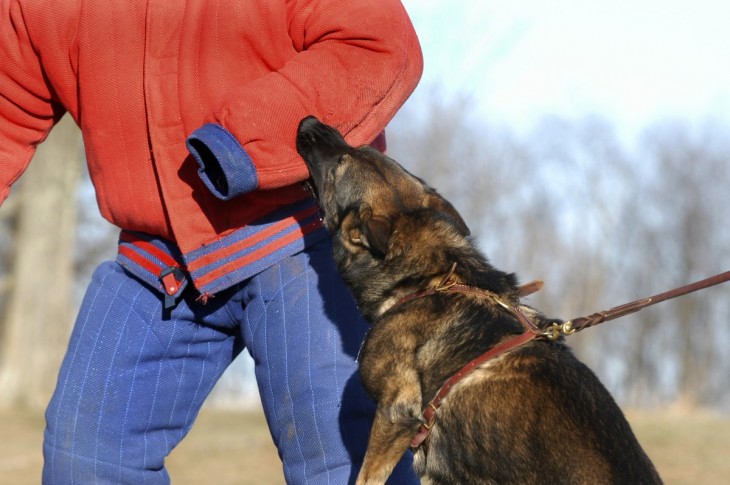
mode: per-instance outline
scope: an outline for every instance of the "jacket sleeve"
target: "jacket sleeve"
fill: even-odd
[[[40,60],[35,50],[27,31],[22,10],[18,3],[12,0],[0,0],[0,204],[8,196],[11,186],[20,176],[27,166],[35,151],[36,147],[47,135],[53,125],[64,113],[63,108],[52,100],[52,94],[44,78]]]
[[[314,115],[340,130],[351,145],[368,144],[376,138],[415,88],[422,72],[422,56],[417,37],[405,10],[399,0],[292,0],[287,5],[289,32],[296,53],[281,69],[267,74],[226,95],[220,102],[205,126],[193,133],[188,141],[188,147],[200,166],[201,176],[211,190],[224,199],[256,189],[273,189],[291,184],[308,178],[307,169],[295,150],[296,129],[300,120],[308,115]]]

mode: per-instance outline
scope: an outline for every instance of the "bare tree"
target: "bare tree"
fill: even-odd
[[[83,155],[79,131],[69,116],[54,128],[46,141],[40,145],[31,165],[11,196],[17,205],[17,211],[10,272],[10,283],[3,316],[4,335],[0,355],[0,406],[20,405],[37,409],[45,406],[52,391],[73,318],[73,259],[76,212],[75,194],[80,177]]]
[[[654,161],[656,182],[646,191],[651,218],[645,221],[645,227],[652,229],[647,239],[656,252],[659,265],[655,272],[661,280],[679,284],[702,278],[729,269],[730,263],[727,247],[730,243],[730,219],[726,209],[730,203],[730,176],[727,170],[727,164],[730,157],[730,140],[727,132],[720,125],[708,124],[693,127],[687,123],[674,122],[654,127],[646,136],[644,142],[649,159]],[[680,405],[687,408],[713,404],[718,392],[711,383],[719,381],[714,374],[725,354],[722,350],[727,342],[727,298],[716,298],[728,292],[727,288],[719,288],[691,295],[666,305],[663,309],[663,333],[672,337],[665,340],[665,350],[672,356],[676,382],[676,399]],[[720,310],[724,305],[725,313]]]

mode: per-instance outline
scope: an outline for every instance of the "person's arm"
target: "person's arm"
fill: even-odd
[[[35,151],[37,144],[44,140],[53,125],[64,113],[63,108],[53,100],[53,96],[45,80],[40,60],[35,50],[27,30],[21,8],[17,2],[10,0],[0,0],[0,204],[8,196],[11,186],[20,176],[27,166]]]
[[[314,115],[341,131],[350,144],[359,145],[372,142],[384,128],[414,89],[422,73],[422,57],[417,37],[400,0],[293,0],[288,3],[289,34],[297,54],[282,68],[226,94],[210,117],[209,123],[194,132],[188,140],[188,146],[201,167],[201,174],[208,185],[220,198],[228,198],[257,189],[270,189],[285,186],[308,178],[307,169],[295,150],[296,129],[300,120],[308,115]],[[211,179],[225,175],[226,183],[216,185]]]

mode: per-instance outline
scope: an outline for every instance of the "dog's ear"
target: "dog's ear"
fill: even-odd
[[[367,240],[367,244],[373,252],[383,257],[388,254],[390,237],[392,233],[392,223],[387,217],[381,216],[372,216],[364,226],[364,234]]]
[[[426,207],[445,213],[453,220],[460,233],[464,236],[470,236],[470,230],[458,211],[455,209],[451,203],[436,193],[428,193],[426,200]]]
[[[346,232],[348,240],[351,244],[358,245],[366,248],[377,256],[383,257],[388,253],[389,241],[392,231],[392,222],[386,217],[373,214],[372,207],[368,204],[362,203],[357,212],[357,223],[349,224],[347,228],[342,227]]]

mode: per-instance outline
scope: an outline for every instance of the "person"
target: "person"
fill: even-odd
[[[188,432],[209,391],[226,367],[244,347],[252,355],[263,408],[289,483],[348,483],[355,478],[364,453],[374,408],[362,390],[356,369],[356,355],[367,327],[332,264],[329,237],[318,216],[318,206],[302,185],[309,173],[295,150],[296,125],[310,114],[339,129],[353,145],[373,143],[418,83],[422,68],[421,47],[406,12],[398,0],[220,0],[95,2],[88,0],[0,0],[0,203],[29,162],[36,147],[65,112],[80,125],[101,215],[121,229],[117,259],[98,266],[85,295],[46,415],[43,483],[169,483],[163,460]],[[392,483],[417,483],[406,456],[394,473]]]

